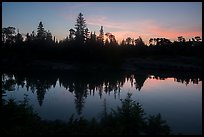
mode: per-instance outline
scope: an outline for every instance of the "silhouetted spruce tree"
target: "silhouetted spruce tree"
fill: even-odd
[[[42,88],[44,87],[39,87],[41,86],[37,87],[36,94],[37,92],[37,98],[40,106],[42,106],[44,98],[46,91],[47,90]]]
[[[19,33],[19,29],[18,32],[16,36],[16,40],[15,40],[17,44],[19,44],[23,42],[23,38],[21,34]]]
[[[78,15],[75,27],[76,30],[75,35],[76,35],[75,39],[77,43],[77,44],[82,45],[80,44],[84,44],[85,40],[85,33],[86,23],[82,13],[78,13],[80,14]]]
[[[32,41],[36,39],[35,38],[36,36],[34,31],[32,31],[31,35],[31,39]]]
[[[75,85],[74,89],[75,93],[75,100],[74,104],[75,102],[75,107],[78,115],[81,115],[83,107],[84,107],[87,89],[85,88],[87,88],[84,84],[80,83],[80,84],[76,82],[74,85]]]
[[[101,26],[100,33],[98,37],[99,45],[102,46],[104,45],[104,35],[103,26]]]
[[[41,39],[41,40],[45,39],[45,32],[42,22],[40,22],[38,27],[37,30],[37,38]]]
[[[146,74],[134,74],[135,81],[134,85],[135,84],[136,91],[137,90],[139,90],[140,91],[143,86],[144,83],[148,77]]]
[[[87,27],[85,30],[85,41],[87,42],[89,39],[89,33],[90,33]]]
[[[91,39],[95,42],[97,41],[97,37],[95,33],[95,30],[93,35],[92,33],[92,35]]]

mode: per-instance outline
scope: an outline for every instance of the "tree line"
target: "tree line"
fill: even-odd
[[[66,44],[70,43],[74,41],[79,45],[88,44],[95,42],[96,45],[101,46],[111,46],[115,45],[120,46],[128,45],[135,46],[145,46],[144,42],[140,36],[136,39],[129,37],[128,36],[125,40],[124,38],[120,44],[116,41],[115,35],[111,34],[113,33],[108,32],[104,34],[103,27],[102,25],[98,37],[95,33],[95,31],[90,33],[88,27],[87,29],[86,21],[84,18],[82,13],[79,13],[78,17],[77,18],[75,26],[75,30],[71,28],[69,31],[69,36],[67,36],[64,40],[60,40],[59,43],[66,43]],[[19,30],[17,30],[17,35],[16,33],[16,29],[15,27],[11,27],[3,28],[2,31],[2,42],[5,44],[11,44],[23,42],[30,42],[34,40],[43,40],[58,42],[55,37],[53,37],[50,31],[45,30],[42,22],[40,20],[40,22],[37,29],[37,34],[33,31],[29,34],[28,32],[24,41],[22,34],[19,33]],[[182,43],[183,43],[187,42],[185,38],[182,36],[178,36],[178,41],[171,42],[169,39],[163,38],[150,38],[149,40],[149,44],[150,46],[155,45],[170,45],[177,42]],[[188,44],[192,46],[200,42],[202,40],[200,36],[196,36],[193,38],[187,41],[192,43]],[[107,37],[104,42],[104,35]]]
[[[55,36],[54,37],[50,31],[45,29],[42,22],[40,22],[37,28],[37,34],[33,30],[31,33],[27,33],[24,38],[15,27],[2,28],[2,44],[1,48],[4,52],[3,57],[11,56],[26,58],[21,56],[25,54],[27,58],[34,59],[34,58],[41,59],[56,59],[73,61],[86,60],[93,60],[97,61],[102,60],[106,62],[108,61],[112,62],[111,57],[114,61],[117,60],[121,60],[122,58],[139,56],[156,55],[186,55],[201,56],[202,40],[200,36],[187,40],[182,36],[178,36],[178,41],[171,42],[168,38],[149,38],[149,46],[145,44],[141,36],[135,39],[130,37],[123,39],[121,43],[118,43],[114,34],[110,33],[111,32],[104,33],[103,26],[101,26],[98,37],[95,32],[90,32],[86,24],[86,20],[84,18],[82,13],[79,13],[78,18],[77,16],[75,27],[69,30],[69,35],[65,39],[58,41]]]

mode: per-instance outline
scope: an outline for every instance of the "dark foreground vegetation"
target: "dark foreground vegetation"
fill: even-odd
[[[1,135],[146,135],[150,134],[159,135],[166,135],[170,134],[170,129],[165,120],[162,119],[160,114],[147,116],[144,112],[143,108],[139,103],[132,100],[129,92],[126,98],[121,100],[121,107],[118,107],[117,110],[112,110],[109,114],[106,109],[106,104],[104,100],[104,109],[102,114],[99,119],[94,118],[91,120],[86,120],[85,118],[81,117],[78,119],[72,115],[67,123],[60,121],[45,121],[40,118],[37,113],[35,113],[30,105],[28,105],[28,99],[25,95],[24,102],[16,102],[12,99],[7,101],[3,100],[2,107]]]

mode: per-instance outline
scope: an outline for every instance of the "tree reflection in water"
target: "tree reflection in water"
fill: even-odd
[[[174,81],[185,83],[186,85],[191,82],[194,84],[198,84],[199,81],[203,81],[201,75],[189,73],[157,73],[149,71],[131,72],[124,72],[120,71],[114,72],[113,71],[109,72],[79,72],[66,72],[62,73],[50,72],[16,73],[18,72],[12,73],[2,73],[2,93],[5,93],[5,91],[15,91],[15,86],[24,88],[22,87],[26,86],[27,90],[31,90],[33,93],[36,92],[38,101],[40,106],[42,106],[45,95],[51,88],[55,88],[57,81],[59,81],[59,85],[63,87],[70,92],[75,95],[75,106],[78,114],[80,115],[84,106],[85,100],[88,94],[94,96],[96,91],[97,91],[101,99],[102,97],[102,93],[110,94],[112,91],[114,94],[114,98],[120,94],[121,87],[123,87],[126,81],[131,81],[131,86],[135,86],[136,90],[140,91],[144,84],[147,78],[150,78],[163,80],[170,77],[174,77]]]

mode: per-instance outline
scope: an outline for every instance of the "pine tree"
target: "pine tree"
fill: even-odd
[[[101,28],[99,32],[100,32],[98,38],[97,36],[97,41],[98,41],[100,46],[103,46],[104,44],[104,37],[103,26],[101,26]]]
[[[85,39],[85,33],[86,23],[82,13],[79,13],[75,27],[76,31],[75,35],[76,34],[75,40],[77,41],[77,43],[82,44],[84,43]]]
[[[40,39],[45,39],[45,32],[42,22],[40,22],[38,27],[37,30],[37,37]]]
[[[31,37],[31,40],[35,40],[35,36],[36,38],[35,33],[33,30],[30,37]]]
[[[16,36],[16,43],[21,43],[23,41],[23,37],[22,36],[19,32],[19,28],[17,31],[18,32]]]
[[[46,37],[46,40],[51,41],[52,41],[52,35],[50,31],[48,30]]]

